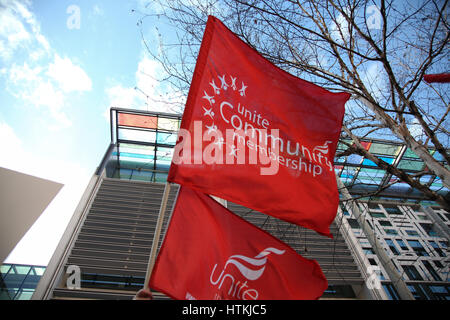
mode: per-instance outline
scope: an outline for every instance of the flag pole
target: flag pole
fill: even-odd
[[[144,283],[144,289],[149,291],[149,282],[152,271],[155,263],[156,253],[158,247],[161,230],[167,205],[168,198],[170,193],[171,184],[168,182],[166,182],[162,199],[155,231],[151,249],[146,275]]]

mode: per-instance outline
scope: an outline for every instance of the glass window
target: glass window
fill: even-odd
[[[443,188],[444,187],[442,183],[442,180],[438,177],[436,177],[432,184],[431,183],[430,189],[435,190],[439,190]]]
[[[360,227],[360,226],[356,219],[351,218],[347,218],[347,220],[352,229],[359,229]]]
[[[0,270],[1,274],[5,274],[3,275],[7,274],[11,267],[10,265],[4,264],[6,265],[1,265]]]
[[[404,158],[420,159],[419,158],[410,148],[407,148],[407,149],[404,154],[403,157]]]
[[[393,286],[392,284],[387,283],[383,283],[382,285],[384,289],[390,300],[400,300],[400,298],[397,292]]]
[[[345,157],[338,157],[334,159],[335,164],[336,163],[343,164],[345,161]],[[335,166],[335,168],[337,167],[338,169],[342,169],[342,166]]]
[[[429,256],[429,255],[419,241],[415,240],[408,240],[408,244],[410,245],[417,255],[422,256]]]
[[[411,230],[407,229],[409,230],[403,230],[410,236],[419,236],[419,233],[415,230]]]
[[[446,256],[442,249],[439,247],[437,243],[433,241],[429,241],[430,244],[438,254],[440,257],[444,257]]]
[[[142,162],[142,161],[146,162],[146,160],[150,159],[154,159],[154,154],[153,152],[148,154],[141,153],[137,153],[123,152],[121,150],[120,155],[120,160],[125,160],[127,159],[134,160],[137,162]]]
[[[392,225],[389,221],[385,220],[379,220],[379,224],[382,226],[392,226]]]
[[[435,152],[433,155],[434,158],[438,161],[443,161],[445,160],[443,156],[440,152]]]
[[[392,155],[394,156],[398,154],[401,148],[401,146],[392,145],[388,144],[376,143],[372,143],[370,147],[369,151],[374,154],[388,155]]]
[[[407,246],[402,240],[398,239],[396,240],[398,244],[402,250],[409,250]]]
[[[170,163],[166,163],[162,161],[157,161],[156,164],[156,170],[159,171],[164,171],[168,172],[170,168]]]
[[[419,181],[421,182],[419,183],[425,184],[425,185],[429,183],[433,178],[434,180],[434,176],[432,175],[425,175],[421,177],[420,177]]]
[[[416,300],[425,300],[429,299],[429,297],[426,293],[423,286],[421,285],[415,284],[413,285],[408,285],[408,287],[411,292]]]
[[[384,229],[385,233],[389,235],[396,235],[399,233],[394,229]]]
[[[402,267],[405,273],[411,281],[412,280],[423,280],[422,276],[419,273],[416,268],[412,265],[407,266],[403,265]]]
[[[395,255],[399,255],[399,252],[396,247],[393,241],[389,239],[387,239],[385,240],[393,254]]]
[[[399,208],[395,206],[395,207],[384,206],[384,208],[389,215],[403,215],[403,213],[398,209]]]
[[[141,170],[149,170],[154,169],[154,160],[152,159],[145,159],[126,157],[121,157],[119,163],[120,168],[127,169],[131,169],[140,171]]]
[[[354,164],[360,164],[362,159],[362,156],[354,154],[350,155],[349,155],[347,159],[347,163]]]
[[[429,289],[434,293],[444,293],[444,294],[448,293],[445,287],[446,286],[439,286],[431,285],[433,286],[429,286]]]
[[[157,117],[153,116],[145,115],[129,114],[123,113],[119,113],[118,116],[118,122],[119,126],[125,126],[141,128],[156,129],[157,127]]]
[[[160,129],[172,131],[177,131],[179,127],[179,120],[177,119],[172,119],[160,117],[158,119],[158,129]]]
[[[16,295],[14,298],[16,300],[31,300],[31,298],[35,290],[33,289],[21,289]]]
[[[150,131],[136,130],[119,128],[119,139],[124,140],[135,141],[151,143],[155,143],[156,141],[156,132]]]
[[[405,160],[401,160],[398,165],[398,168],[401,169],[406,170],[419,171],[423,169],[424,165],[425,164],[421,161]]]
[[[157,135],[157,143],[159,144],[176,145],[177,135],[176,133],[170,133],[158,132]]]
[[[433,230],[432,224],[424,223],[420,223],[420,225],[427,234],[431,237],[436,237],[438,236],[434,229]]]
[[[361,168],[357,177],[357,179],[358,183],[373,184],[379,184],[382,180],[385,174],[384,170],[371,169],[365,168]]]
[[[426,268],[433,278],[434,280],[438,281],[442,281],[441,277],[438,274],[431,265],[428,261],[422,261],[423,264]]]
[[[428,217],[426,215],[420,214],[416,214],[416,215],[419,221],[420,220],[428,220]]]
[[[370,209],[380,209],[380,204],[373,202],[372,202],[368,203],[369,210]]]
[[[369,149],[371,146],[372,142],[360,141],[362,142],[360,142],[363,147],[367,150],[369,150]]]
[[[156,173],[155,178],[155,182],[165,182],[167,181],[168,173]]]
[[[173,148],[169,148],[157,147],[156,158],[156,169],[158,170],[165,171],[169,171],[173,154]]]
[[[370,212],[370,215],[373,217],[379,218],[383,218],[386,216],[381,212]],[[391,225],[390,223],[389,225]]]
[[[351,144],[350,145],[353,143],[352,140],[348,139],[343,139],[343,140],[338,142],[337,149],[338,150],[347,150],[349,148],[347,144]]]
[[[27,275],[29,272],[31,268],[30,266],[15,266],[16,272],[17,274],[22,275]]]
[[[375,163],[368,159],[364,159],[362,165],[374,167],[378,167],[377,166]],[[384,161],[385,162],[389,164],[392,164],[394,162],[394,158],[384,157],[379,157],[379,159]]]
[[[361,246],[370,246],[370,244],[368,240],[364,239],[359,239],[359,242]]]

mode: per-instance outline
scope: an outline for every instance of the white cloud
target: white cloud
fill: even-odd
[[[121,85],[115,85],[115,86],[108,88],[106,91],[108,97],[111,105],[115,107],[126,108],[131,108],[138,103],[138,100],[135,88],[128,88]]]
[[[149,58],[145,56],[139,61],[136,73],[136,82],[139,89],[140,89],[148,95],[153,96],[156,94],[156,90],[158,85],[158,80],[154,77],[158,74],[161,74],[162,70],[161,71],[157,61],[149,59]]]
[[[104,113],[105,118],[109,121],[109,107],[117,107],[171,113],[181,113],[185,102],[185,98],[183,94],[175,90],[169,85],[163,85],[158,79],[163,73],[161,66],[155,61],[143,55],[137,66],[137,70],[135,74],[136,87],[129,87],[118,84],[111,86],[105,90],[108,98],[108,106]]]
[[[1,69],[1,75],[3,75],[7,92],[14,96],[19,104],[32,108],[37,108],[43,111],[42,116],[49,125],[50,130],[57,130],[69,127],[71,122],[66,110],[69,105],[70,98],[67,94],[75,92],[89,91],[92,87],[92,81],[83,69],[67,57],[62,57],[52,49],[47,39],[41,32],[40,25],[33,13],[29,11],[30,2],[5,1],[0,8],[0,62],[4,62],[6,67]],[[15,58],[14,63],[10,63],[11,57],[29,57],[22,60],[24,64],[20,64],[20,58]]]
[[[5,0],[3,4],[0,8],[0,58],[9,61],[18,49],[25,49],[31,51],[30,49],[37,44],[41,55],[50,50],[50,46],[46,38],[41,34],[40,27],[33,14],[29,11],[25,1],[24,3],[17,1]]]
[[[416,118],[413,118],[411,122],[408,126],[408,128],[412,136],[417,140],[422,140],[425,135],[423,128],[420,123]]]
[[[7,87],[7,91],[20,101],[27,106],[40,109],[44,111],[44,115],[50,124],[48,128],[52,130],[57,130],[71,126],[71,122],[64,111],[66,104],[66,97],[63,92],[58,83],[45,75],[45,68],[41,66],[32,67],[26,62],[21,66],[14,64],[4,72],[8,74]]]
[[[61,89],[66,92],[79,91],[90,91],[92,87],[92,83],[89,77],[82,68],[78,66],[73,64],[69,58],[62,58],[56,53],[54,57],[54,62],[50,64],[48,68],[47,75],[56,81]]]
[[[23,46],[24,42],[28,42],[31,38],[30,34],[28,32],[22,22],[15,16],[13,11],[6,8],[0,7],[0,55],[3,59],[8,60],[13,56],[14,52],[19,46]]]
[[[331,38],[338,43],[342,44],[343,43],[348,41],[350,35],[349,26],[349,25],[345,17],[341,14],[339,14],[332,23],[329,31],[330,33]],[[351,13],[347,9],[347,14]]]
[[[103,115],[108,122],[110,121],[110,107],[125,108],[133,109],[140,105],[140,101],[136,91],[135,88],[125,87],[119,84],[108,88],[105,90],[108,98],[108,106],[104,111]]]
[[[12,83],[16,85],[25,82],[33,82],[38,81],[41,79],[40,75],[43,70],[41,66],[31,67],[26,61],[22,66],[14,64],[8,69],[5,68],[5,71],[8,75],[8,80]],[[18,94],[17,92],[14,93]]]
[[[360,67],[359,70],[362,80],[364,84],[369,91],[377,100],[381,102],[383,98],[383,93],[386,88],[386,78],[383,67],[380,63],[376,62],[372,62],[369,64],[365,64]]]

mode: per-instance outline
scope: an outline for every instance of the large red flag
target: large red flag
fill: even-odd
[[[215,17],[209,16],[183,116],[178,140],[169,174],[168,180],[228,200],[301,226],[307,227],[330,237],[329,227],[336,215],[338,203],[338,194],[333,162],[344,113],[344,106],[350,95],[346,93],[333,93],[311,83],[297,78],[273,65],[242,41]],[[252,155],[258,155],[260,160],[252,162]],[[247,154],[245,159],[241,158],[243,153]],[[236,130],[230,133],[225,130]]]
[[[303,258],[287,245],[266,232],[254,226],[225,208],[207,195],[185,187],[181,187],[168,228],[150,279],[150,287],[166,294],[175,299],[196,299],[200,300],[227,299],[235,300],[280,299],[318,299],[327,287],[327,281],[316,261]]]

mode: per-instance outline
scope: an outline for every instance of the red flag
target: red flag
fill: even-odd
[[[168,180],[242,205],[289,222],[309,228],[331,237],[329,227],[336,215],[338,203],[338,194],[333,162],[344,113],[344,104],[351,96],[347,93],[333,93],[304,80],[297,78],[273,65],[248,46],[229,30],[217,18],[210,16],[205,31],[182,121],[178,140],[169,174]],[[251,161],[256,154],[261,161]],[[236,130],[229,134],[226,130]],[[274,129],[278,129],[278,138]]]
[[[316,261],[303,258],[287,245],[266,232],[258,228],[231,212],[207,195],[181,186],[168,229],[155,264],[150,280],[150,287],[166,294],[175,299],[192,299],[205,300],[222,299],[226,300],[289,299],[318,299],[327,287],[327,281]]]

